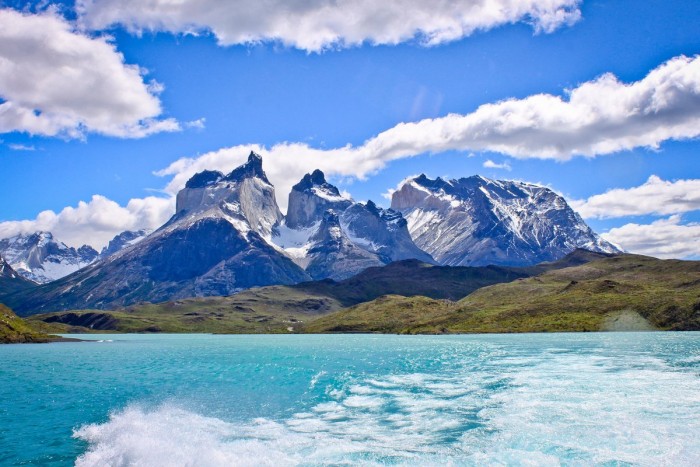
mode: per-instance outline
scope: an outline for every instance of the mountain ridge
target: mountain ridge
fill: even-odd
[[[252,151],[245,163],[228,173],[206,170],[193,175],[176,195],[176,213],[162,226],[146,236],[141,232],[124,232],[113,239],[111,252],[71,275],[29,291],[21,291],[3,298],[21,314],[53,310],[84,308],[111,309],[143,302],[159,302],[182,298],[234,294],[252,287],[325,279],[344,280],[366,269],[413,258],[429,264],[525,266],[559,259],[580,246],[614,254],[619,250],[601,240],[561,198],[549,189],[520,182],[496,181],[476,176],[456,180],[430,179],[424,175],[409,179],[392,195],[392,208],[381,208],[371,201],[358,202],[340,192],[319,169],[307,174],[290,190],[288,215],[284,216],[277,205],[274,187],[264,173],[262,157]]]
[[[524,182],[491,180],[478,175],[454,180],[430,179],[423,174],[407,180],[392,194],[391,206],[406,217],[412,238],[418,246],[433,256],[439,263],[449,265],[475,265],[494,264],[526,266],[557,259],[577,248],[613,253],[621,252],[618,248],[597,236],[561,197],[548,188]]]

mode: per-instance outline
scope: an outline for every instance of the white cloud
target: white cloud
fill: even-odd
[[[77,9],[85,26],[95,29],[102,29],[119,23],[136,32],[144,30],[180,33],[196,33],[202,31],[211,31],[222,45],[249,44],[272,41],[311,52],[317,52],[325,49],[356,46],[365,43],[391,45],[414,40],[428,46],[459,40],[479,30],[486,30],[510,23],[523,22],[530,23],[536,32],[551,32],[563,25],[573,24],[580,19],[579,0],[457,0],[430,2],[415,0],[310,0],[304,1],[268,0],[263,2],[255,0],[77,0]]]
[[[700,135],[700,58],[677,57],[656,68],[640,81],[626,85],[609,75],[583,84],[570,92],[568,101],[555,96],[541,94],[518,100],[514,99],[482,106],[472,113],[464,115],[453,114],[440,118],[398,124],[357,146],[348,145],[333,149],[315,149],[304,143],[281,143],[268,149],[258,145],[240,145],[204,154],[195,159],[187,158],[177,161],[157,174],[174,176],[166,191],[175,194],[193,174],[207,168],[228,171],[243,162],[251,149],[264,155],[266,172],[277,189],[279,205],[284,209],[287,203],[286,197],[291,187],[306,173],[319,168],[331,176],[351,176],[362,178],[383,168],[387,162],[426,153],[437,153],[450,150],[498,152],[518,158],[535,158],[567,160],[576,155],[594,156],[642,146],[657,147],[664,140],[690,138]]]
[[[489,159],[484,162],[483,165],[484,168],[497,169],[505,170],[509,171],[511,170],[511,166],[506,162],[502,163],[497,163]]]
[[[610,190],[602,194],[594,195],[585,200],[572,201],[570,205],[585,218],[614,218],[635,215],[646,215],[653,214],[658,215],[679,214],[700,209],[700,179],[691,179],[672,181],[666,181],[653,174],[645,183],[639,186],[626,189],[618,188]]]
[[[201,130],[205,128],[206,118],[200,118],[192,121],[186,122],[185,125],[187,128],[191,128]]]
[[[613,229],[601,236],[605,239],[621,246],[627,251],[662,258],[691,258],[700,256],[700,223],[681,224],[681,218],[678,214],[665,219],[661,219],[647,225],[632,223]]]
[[[117,203],[101,195],[94,195],[89,202],[79,202],[77,207],[67,207],[57,214],[50,210],[42,211],[34,220],[10,221],[0,222],[0,238],[5,238],[22,233],[32,233],[38,231],[50,231],[61,241],[71,246],[78,247],[86,243],[99,250],[104,246],[117,234],[127,230],[154,229],[164,224],[175,211],[175,198],[148,197],[141,199],[131,199],[126,206],[121,206]]]
[[[547,94],[540,94],[521,99],[512,99],[481,106],[473,112],[465,115],[451,114],[444,117],[400,124],[380,134],[365,144],[367,150],[387,160],[425,152],[438,152],[450,150],[473,151],[492,151],[523,159],[530,158],[566,160],[579,155],[591,157],[641,147],[657,148],[661,142],[671,139],[685,139],[700,136],[700,59],[681,56],[667,61],[652,71],[642,80],[629,84],[620,83],[611,73],[583,84],[568,92],[567,99]]]
[[[0,9],[0,133],[16,131],[48,136],[81,137],[88,132],[120,137],[136,138],[163,131],[177,131],[181,126],[173,119],[157,119],[162,111],[160,102],[156,95],[163,88],[157,83],[145,84],[141,71],[137,66],[124,64],[124,58],[106,38],[88,36],[75,31],[72,25],[52,10],[39,14],[22,13],[8,8]]]
[[[11,144],[8,144],[8,146],[11,150],[18,151],[35,151],[36,149],[33,145],[13,144],[15,143]]]

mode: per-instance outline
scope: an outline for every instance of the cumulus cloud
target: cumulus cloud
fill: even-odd
[[[700,209],[700,179],[689,179],[673,181],[664,180],[653,174],[645,183],[639,186],[626,189],[620,188],[613,189],[601,194],[592,196],[585,200],[572,201],[571,205],[585,218],[614,218],[635,215],[660,215],[679,214]]]
[[[8,8],[0,9],[0,133],[16,131],[48,136],[82,137],[87,131],[118,137],[136,138],[163,131],[176,131],[181,128],[175,119],[158,119],[163,110],[156,94],[163,88],[157,83],[145,83],[140,68],[126,64],[122,55],[103,37],[91,37],[76,31],[71,24],[51,10],[39,14],[23,13]]]
[[[136,33],[145,30],[184,33],[212,32],[222,45],[274,42],[315,53],[324,49],[356,46],[364,43],[391,45],[414,40],[428,46],[459,40],[479,30],[486,30],[510,23],[525,22],[531,24],[536,32],[551,32],[564,25],[571,25],[580,19],[579,0],[457,0],[430,2],[415,0],[314,0],[302,1],[270,0],[262,2],[257,0],[146,0],[78,0],[76,7],[86,27],[101,29],[120,23]]]
[[[630,84],[622,83],[611,74],[607,74],[567,92],[567,98],[545,94],[534,95],[523,99],[513,99],[482,105],[473,112],[465,115],[451,114],[444,117],[400,124],[380,134],[366,143],[366,149],[386,159],[398,158],[411,154],[452,150],[497,152],[517,158],[530,158],[567,160],[575,156],[596,156],[641,147],[658,148],[661,142],[671,139],[685,139],[700,136],[700,57],[679,56],[663,63],[641,80]]]
[[[80,201],[76,207],[67,207],[58,213],[50,210],[42,211],[34,220],[10,221],[0,222],[0,238],[5,238],[22,233],[28,234],[38,231],[50,231],[61,241],[71,246],[78,247],[86,243],[99,250],[104,246],[117,234],[126,230],[155,229],[165,223],[175,210],[175,198],[148,197],[130,200],[126,206],[121,206],[114,201],[99,195],[94,195],[89,202]]]
[[[601,236],[605,239],[621,246],[627,251],[662,258],[695,258],[700,257],[700,224],[696,223],[682,224],[680,215],[673,215],[668,218],[658,220],[650,224],[641,224],[631,223],[612,229]]]
[[[517,158],[538,158],[565,161],[576,155],[591,157],[639,147],[657,147],[665,140],[691,138],[700,135],[700,59],[681,56],[670,60],[659,66],[638,82],[625,85],[609,74],[570,90],[568,99],[543,94],[484,105],[466,115],[451,114],[444,117],[400,124],[369,139],[359,146],[348,145],[333,149],[315,149],[303,143],[283,143],[267,148],[257,145],[241,145],[210,152],[196,158],[182,158],[157,174],[174,176],[166,190],[173,194],[183,187],[187,179],[195,173],[205,169],[228,171],[243,162],[251,149],[262,154],[269,177],[278,190],[278,201],[284,210],[289,189],[306,173],[318,168],[332,176],[351,176],[362,178],[383,168],[390,161],[426,153],[437,153],[452,150],[497,152]]]
[[[497,169],[505,170],[509,171],[511,170],[511,166],[506,162],[502,163],[497,163],[489,159],[484,162],[483,165],[484,168]]]

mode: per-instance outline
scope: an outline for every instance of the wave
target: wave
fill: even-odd
[[[106,423],[86,425],[76,430],[74,436],[89,443],[87,451],[77,459],[76,465],[148,466],[371,465],[402,464],[510,465],[514,464],[553,465],[568,464],[699,465],[700,447],[695,440],[700,428],[700,380],[695,373],[675,370],[662,361],[651,358],[632,367],[624,359],[554,352],[524,364],[522,357],[501,359],[493,368],[477,371],[467,368],[443,372],[361,376],[339,380],[321,372],[312,377],[311,387],[327,384],[323,397],[310,409],[281,420],[262,419],[231,421],[202,415],[172,403],[149,408],[135,404],[111,415]]]

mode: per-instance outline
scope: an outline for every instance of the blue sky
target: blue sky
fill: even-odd
[[[364,28],[341,24],[334,33],[338,39],[317,50],[317,12],[332,2],[313,0],[294,13],[247,9],[248,22],[237,19],[235,9],[246,9],[250,2],[197,2],[180,18],[157,6],[148,11],[134,1],[88,0],[58,5],[0,2],[5,18],[16,30],[0,37],[0,104],[25,105],[45,121],[29,125],[20,118],[0,124],[0,163],[2,168],[0,236],[46,228],[71,245],[88,241],[99,247],[119,230],[154,226],[169,214],[179,181],[197,168],[232,168],[252,146],[261,150],[282,206],[296,170],[277,170],[270,164],[297,166],[302,173],[317,165],[330,173],[331,180],[358,200],[372,199],[388,207],[384,194],[407,176],[419,173],[454,178],[476,174],[546,184],[566,196],[594,229],[629,250],[664,257],[697,258],[700,254],[700,166],[696,160],[700,142],[700,78],[695,57],[700,51],[700,6],[697,1],[600,1],[550,0],[561,15],[559,22],[536,9],[537,2],[522,0],[524,14],[505,11],[506,20],[494,20],[471,6],[484,2],[465,0],[460,12],[436,6],[432,20],[422,19],[420,2],[400,1],[401,22],[393,22],[372,11]],[[614,75],[620,88],[640,82],[644,92],[662,91],[660,117],[640,122],[637,103],[621,112],[619,128],[603,137],[595,132],[610,127],[608,116],[586,127],[557,125],[546,100],[525,107],[553,125],[543,132],[541,122],[525,129],[529,144],[520,145],[517,133],[492,135],[484,141],[470,135],[463,144],[425,143],[412,135],[410,143],[390,141],[411,147],[398,156],[387,153],[360,171],[344,147],[357,148],[361,158],[384,144],[365,146],[365,142],[403,123],[445,119],[449,115],[467,116],[485,126],[491,122],[480,107],[509,99],[522,102],[542,94],[568,101],[568,92],[607,73]],[[79,38],[112,46],[68,63],[84,60],[65,92],[44,95],[46,86],[27,91],[16,71],[29,69],[48,76],[60,66],[35,38],[37,17],[51,20],[66,44]],[[644,83],[647,74],[684,58],[677,71],[658,82]],[[464,30],[447,38],[442,28],[454,19]],[[400,23],[409,22],[423,34],[406,38]],[[196,7],[222,6],[224,13],[214,17]],[[610,106],[624,106],[630,99],[612,102],[622,93],[612,88]],[[112,53],[126,70],[99,72],[115,65]],[[240,32],[258,39],[254,44],[237,38]],[[95,80],[108,83],[98,89],[82,84]],[[565,148],[551,152],[549,138]],[[126,104],[119,99],[133,91],[135,97]],[[431,127],[413,132],[430,138]],[[170,166],[167,176],[155,174]],[[491,0],[490,4],[518,4]],[[469,18],[455,18],[466,10]],[[469,30],[474,17],[478,28]]]

